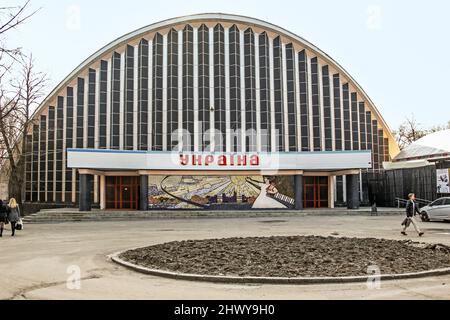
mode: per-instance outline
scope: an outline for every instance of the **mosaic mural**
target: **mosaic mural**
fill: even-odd
[[[148,200],[150,209],[207,209],[211,210],[224,209],[281,209],[292,208],[294,205],[294,182],[293,177],[281,176],[283,177],[272,177],[254,176],[250,177],[240,176],[149,176]]]

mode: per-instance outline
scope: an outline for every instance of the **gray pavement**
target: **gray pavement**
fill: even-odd
[[[382,281],[380,289],[368,289],[366,284],[300,285],[242,285],[181,281],[139,274],[117,265],[107,259],[107,255],[130,248],[155,244],[174,240],[220,238],[239,236],[298,235],[319,235],[328,236],[334,234],[351,237],[370,237],[396,239],[405,239],[400,234],[401,216],[307,216],[297,217],[213,219],[183,219],[132,221],[115,221],[25,225],[25,230],[17,233],[17,237],[11,238],[6,230],[0,241],[0,299],[450,299],[450,276],[392,281]],[[420,223],[420,227],[427,233],[420,241],[450,245],[450,223]],[[68,289],[67,282],[71,265],[81,269],[81,288],[77,290]],[[418,236],[411,230],[408,239],[419,240]]]

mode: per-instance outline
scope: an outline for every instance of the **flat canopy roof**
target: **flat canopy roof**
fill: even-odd
[[[69,168],[101,170],[149,170],[186,171],[263,171],[296,170],[332,171],[358,169],[368,169],[372,167],[371,156],[371,151],[349,151],[313,152],[265,153],[223,153],[193,152],[160,152],[105,150],[79,149],[67,149],[67,163]]]

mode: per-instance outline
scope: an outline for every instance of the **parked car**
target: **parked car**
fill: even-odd
[[[444,220],[450,221],[450,197],[441,198],[436,200],[428,205],[420,209],[421,213],[421,217],[422,221],[427,222],[434,220]]]

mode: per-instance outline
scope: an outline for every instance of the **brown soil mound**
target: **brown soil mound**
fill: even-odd
[[[368,239],[304,236],[290,236],[292,237],[238,238],[172,242],[129,251],[121,254],[120,258],[138,265],[150,268],[181,273],[229,276],[280,277],[328,277],[351,276],[367,276],[367,267],[375,265],[379,267],[382,274],[398,274],[431,270],[450,267],[450,248],[438,245],[421,245],[407,241],[397,241],[381,239]]]

